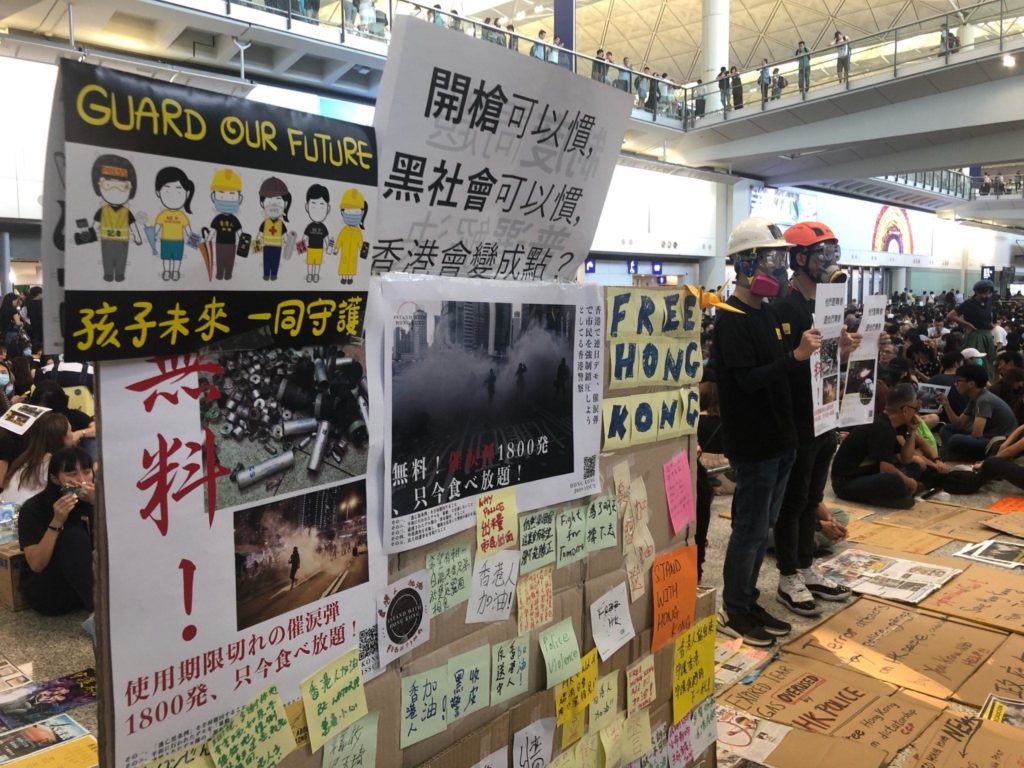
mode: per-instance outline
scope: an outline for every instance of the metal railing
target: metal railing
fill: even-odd
[[[946,169],[898,173],[875,177],[882,180],[925,191],[970,200],[974,186],[972,177],[957,171]]]

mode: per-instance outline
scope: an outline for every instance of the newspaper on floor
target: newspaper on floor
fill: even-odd
[[[1024,728],[1024,701],[1001,697],[990,693],[978,714],[979,718],[1003,723],[1020,728]]]
[[[916,604],[941,587],[963,570],[915,561],[883,556],[857,549],[848,549],[818,564],[822,573],[861,594],[866,594],[888,599]]]
[[[715,653],[715,684],[717,688],[723,688],[733,684],[750,671],[770,658],[772,652],[760,650],[743,645],[741,637],[736,639],[717,643]]]
[[[956,556],[1006,568],[1013,568],[1024,567],[1024,543],[1019,543],[1002,540],[989,540],[967,545],[957,552]]]
[[[761,762],[766,760],[779,745],[792,728],[726,706],[716,705],[717,725],[718,765],[733,764],[734,756],[751,761]],[[728,755],[722,753],[733,753]]]

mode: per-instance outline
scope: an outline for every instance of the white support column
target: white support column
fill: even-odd
[[[729,33],[729,0],[702,0],[702,77],[705,83],[714,82],[720,68],[730,64]]]

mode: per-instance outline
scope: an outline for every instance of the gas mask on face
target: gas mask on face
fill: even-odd
[[[788,251],[781,249],[764,249],[755,252],[737,261],[735,267],[738,274],[743,276],[748,280],[751,293],[755,296],[763,298],[772,298],[778,296],[782,286],[786,281],[786,266],[788,259]]]
[[[811,248],[807,253],[807,272],[818,284],[845,283],[848,276],[838,265],[841,253],[839,244],[835,242],[825,242]],[[817,274],[811,271],[811,264],[816,261],[818,265]]]

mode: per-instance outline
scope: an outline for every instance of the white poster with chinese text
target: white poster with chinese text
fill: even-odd
[[[370,258],[373,272],[402,271],[468,277],[527,279],[572,278],[591,245],[631,110],[632,96],[555,65],[406,16],[397,17],[374,118],[381,153],[378,234]]]
[[[368,364],[372,398],[383,397],[383,432],[371,440],[371,466],[378,466],[374,457],[380,449],[383,469],[384,546],[388,553],[417,547],[475,525],[474,499],[481,493],[515,487],[518,509],[522,512],[598,492],[597,456],[600,444],[602,352],[601,294],[598,287],[547,283],[513,283],[391,274],[371,282],[371,308],[378,302],[381,311],[368,314],[368,346],[383,349],[382,365]]]
[[[368,525],[365,453],[350,456],[341,448],[349,422],[332,415],[318,421],[314,433],[295,420],[275,421],[265,440],[257,410],[267,408],[245,398],[262,385],[296,384],[296,372],[319,367],[328,351],[338,360],[353,350],[269,348],[100,363],[99,372],[105,532],[109,554],[103,599],[108,611],[116,768],[125,768],[209,738],[230,712],[274,684],[285,701],[299,698],[299,682],[350,649],[376,646],[375,597],[386,584],[386,559],[381,555],[378,525]],[[259,366],[260,381],[246,380],[244,399],[233,400],[244,371]]]
[[[886,295],[865,296],[862,317],[858,330],[862,337],[860,346],[851,355],[846,368],[845,386],[842,396],[839,418],[840,426],[846,427],[869,423],[875,418],[875,397],[878,374],[879,339],[884,327],[887,299]]]
[[[815,436],[820,435],[838,426],[840,361],[839,341],[844,319],[846,284],[840,283],[816,286],[814,325],[822,334],[822,343],[820,349],[814,352],[810,360],[811,388],[813,399],[813,413]]]

